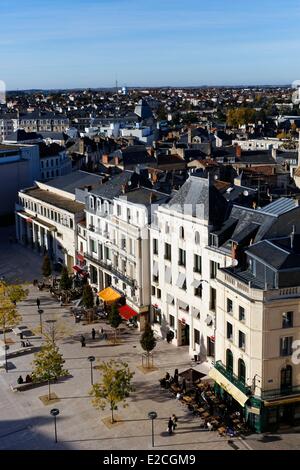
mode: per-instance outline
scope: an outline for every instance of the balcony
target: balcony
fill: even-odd
[[[222,363],[221,361],[217,361],[215,364],[215,368],[234,385],[246,395],[250,395],[252,394],[251,389],[250,387],[246,385],[232,372],[226,369],[226,368]]]
[[[300,395],[300,385],[297,386],[285,387],[281,389],[273,389],[265,391],[262,391],[262,399],[265,400],[278,399],[276,398],[286,397],[294,395]]]
[[[93,262],[94,262],[101,267],[108,271],[113,275],[117,277],[122,281],[127,284],[131,287],[135,287],[136,282],[132,279],[127,276],[113,266],[111,260],[103,260],[98,258],[97,255],[93,255],[91,254],[85,253],[85,258]]]

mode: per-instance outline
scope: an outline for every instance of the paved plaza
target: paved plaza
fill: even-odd
[[[192,366],[187,347],[177,348],[160,339],[154,353],[156,370],[145,374],[141,367],[142,350],[139,343],[140,333],[135,330],[130,330],[124,325],[121,344],[111,345],[108,341],[98,338],[91,340],[91,325],[76,324],[68,307],[61,307],[47,291],[40,292],[30,282],[29,287],[29,297],[17,306],[23,318],[22,324],[30,329],[34,335],[29,341],[39,346],[42,340],[35,332],[39,322],[35,298],[40,297],[44,324],[48,320],[54,319],[66,325],[68,335],[58,343],[66,361],[65,366],[72,376],[52,386],[52,390],[59,397],[59,401],[53,405],[44,405],[38,397],[47,394],[47,385],[22,392],[13,392],[10,388],[10,384],[15,384],[19,375],[26,376],[32,369],[33,353],[9,360],[9,372],[1,371],[0,376],[0,449],[99,449],[103,450],[126,449],[151,449],[151,423],[147,417],[149,411],[157,411],[158,417],[155,421],[155,449],[168,450],[204,450],[297,449],[300,445],[300,434],[292,433],[265,436],[253,435],[245,439],[221,437],[215,432],[210,432],[201,428],[199,418],[195,417],[166,390],[160,389],[159,380],[168,371],[173,375],[175,367],[182,371]],[[90,385],[90,364],[87,359],[91,354],[98,360],[121,359],[129,363],[130,369],[135,372],[134,381],[135,390],[128,400],[128,407],[118,409],[117,414],[122,421],[110,429],[101,421],[110,415],[109,409],[98,411],[92,407],[89,395]],[[1,273],[9,280],[16,278],[28,282],[40,276],[41,257],[22,247],[9,242],[2,228],[0,253]],[[168,418],[174,413],[179,417],[178,426],[175,433],[170,437],[166,431]],[[53,406],[59,408],[60,414],[57,421],[58,443],[54,444],[54,423],[49,411]],[[14,342],[9,349],[16,348],[19,338],[10,332],[7,336]],[[106,331],[110,328],[104,321],[93,325],[98,331],[102,326]],[[82,348],[79,340],[81,333],[87,337],[86,347]],[[96,381],[98,372],[94,369],[94,377]]]

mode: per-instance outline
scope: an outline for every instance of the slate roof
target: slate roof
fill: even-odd
[[[172,198],[169,203],[168,206],[179,212],[191,211],[193,216],[199,215],[209,222],[215,225],[221,224],[226,214],[227,202],[215,187],[211,184],[209,179],[196,176],[190,176],[190,177]]]
[[[300,271],[300,253],[296,253],[289,249],[285,249],[276,241],[268,240],[264,240],[249,247],[246,251],[247,254],[253,256],[269,266],[277,270],[289,269],[298,268]],[[291,242],[287,237],[287,241]]]
[[[51,180],[46,183],[48,186],[65,191],[70,193],[75,194],[76,188],[81,189],[87,186],[96,186],[101,184],[103,178],[99,175],[93,174],[80,170],[78,170]]]
[[[38,133],[34,132],[27,132],[23,129],[19,129],[9,135],[5,138],[6,141],[17,142],[30,141],[35,140],[42,139],[42,135]]]
[[[113,177],[108,181],[103,184],[99,187],[91,192],[93,194],[101,197],[105,199],[112,200],[122,194],[123,194],[123,188],[127,188],[129,190],[136,188],[140,182],[143,186],[151,186],[150,181],[144,178],[133,171],[126,170],[121,173]]]

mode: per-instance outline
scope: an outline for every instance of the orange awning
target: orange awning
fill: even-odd
[[[117,291],[110,287],[107,287],[107,288],[98,293],[99,298],[105,302],[109,303],[113,303],[120,299],[122,296]]]

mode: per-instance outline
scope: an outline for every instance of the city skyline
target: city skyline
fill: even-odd
[[[197,86],[280,85],[292,83],[300,77],[300,67],[294,59],[300,44],[297,32],[300,16],[299,4],[294,0],[287,0],[284,10],[280,2],[267,0],[262,3],[255,0],[249,5],[237,5],[233,2],[216,1],[213,8],[203,2],[191,0],[188,5],[178,1],[145,2],[141,6],[136,0],[66,1],[62,4],[56,0],[41,4],[36,0],[16,1],[12,4],[4,0],[1,7],[0,56],[2,66],[0,79],[4,80],[8,90],[25,89],[59,89],[111,87],[118,81],[120,85],[148,87],[171,86]]]

